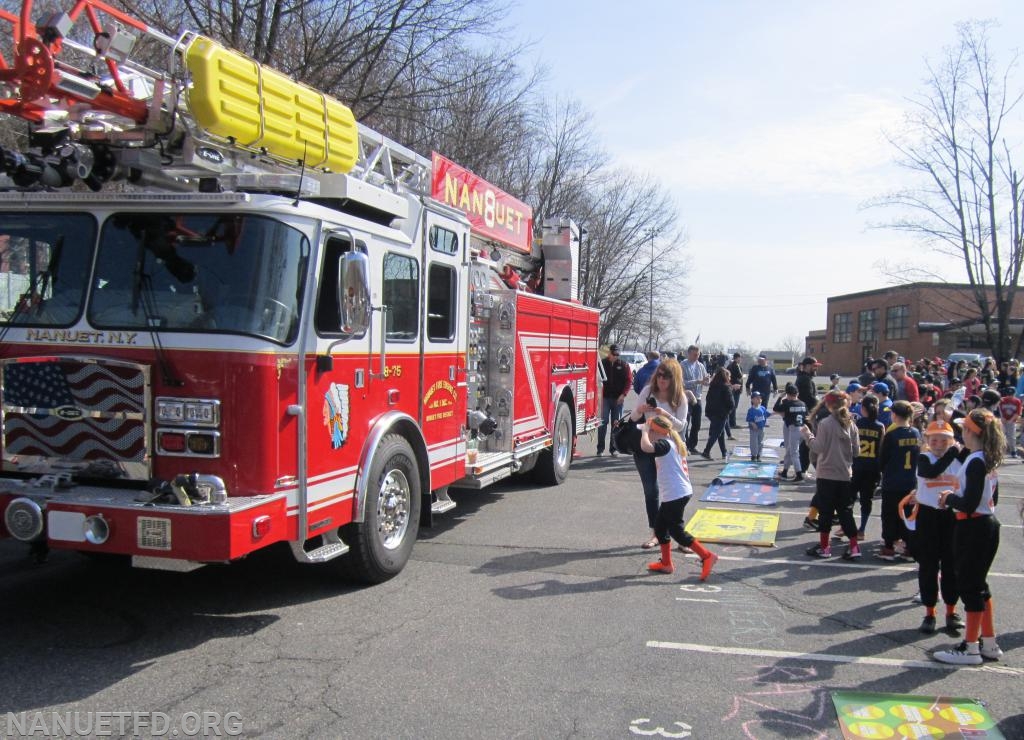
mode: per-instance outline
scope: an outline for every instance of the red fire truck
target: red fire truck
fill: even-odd
[[[30,0],[18,15],[0,11],[15,33],[14,58],[0,58],[0,111],[27,122],[27,145],[2,148],[0,200],[0,512],[0,535],[30,543],[40,556],[50,547],[130,556],[135,566],[183,571],[239,558],[274,543],[287,542],[302,563],[331,562],[371,583],[391,577],[406,564],[421,523],[454,506],[449,487],[481,488],[518,472],[558,485],[569,471],[576,438],[597,426],[598,313],[575,300],[579,229],[567,218],[544,223],[535,240],[531,209],[437,154],[428,160],[358,124],[344,105],[193,32],[172,38],[99,0],[79,0],[72,10],[33,20]],[[164,71],[136,61],[137,49],[164,45]]]

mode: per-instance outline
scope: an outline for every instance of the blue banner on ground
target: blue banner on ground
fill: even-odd
[[[701,501],[736,503],[764,506],[771,506],[777,504],[779,488],[778,484],[765,481],[715,478],[702,496]]]
[[[772,480],[776,478],[777,464],[771,463],[729,462],[724,467],[718,477],[724,479],[728,478],[735,479]]]

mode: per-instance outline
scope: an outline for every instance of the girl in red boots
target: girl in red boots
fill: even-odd
[[[975,409],[962,419],[964,447],[960,454],[959,491],[945,490],[939,496],[939,506],[953,509],[954,518],[953,539],[954,566],[957,584],[966,614],[965,640],[955,647],[933,653],[933,658],[940,662],[957,665],[979,665],[985,660],[998,660],[1003,654],[996,641],[993,606],[987,576],[998,548],[1000,525],[995,516],[998,488],[997,468],[1003,459],[1005,444],[1000,422],[987,410]]]
[[[675,572],[671,557],[671,538],[691,550],[701,558],[702,568],[700,580],[704,581],[709,576],[718,557],[707,550],[683,528],[684,510],[693,492],[688,473],[685,445],[669,419],[664,416],[653,416],[642,428],[640,446],[643,451],[655,457],[659,497],[659,505],[654,530],[661,550],[661,559],[648,565],[650,571],[665,573]]]

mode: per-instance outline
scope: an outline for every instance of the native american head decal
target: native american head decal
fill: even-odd
[[[345,385],[332,383],[325,394],[325,399],[323,407],[323,413],[324,425],[328,428],[331,438],[332,449],[337,449],[343,446],[347,438],[349,429],[349,387]]]

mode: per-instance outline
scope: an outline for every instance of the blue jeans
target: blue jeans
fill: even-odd
[[[655,456],[644,453],[634,453],[634,461],[640,477],[642,485],[649,528],[653,530],[656,524],[659,507],[659,499]]]
[[[599,455],[605,448],[605,442],[608,429],[609,423],[613,424],[621,418],[623,409],[623,405],[619,403],[617,398],[602,398],[601,417],[601,424],[598,429],[597,451]],[[616,452],[614,437],[614,433],[609,440],[609,451]]]

